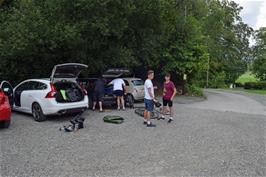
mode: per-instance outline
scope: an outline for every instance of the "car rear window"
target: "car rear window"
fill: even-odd
[[[134,86],[143,86],[144,84],[145,83],[141,80],[133,80],[132,82]]]

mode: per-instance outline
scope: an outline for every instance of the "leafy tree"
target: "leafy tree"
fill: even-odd
[[[256,43],[253,49],[254,57],[253,65],[252,66],[252,70],[255,75],[261,80],[266,80],[266,28],[264,27],[263,27],[256,31],[255,35]]]
[[[239,16],[241,9],[236,3],[226,0],[136,0],[76,0],[72,1],[66,0],[14,0],[10,1],[1,1],[0,8],[0,76],[16,82],[24,79],[34,77],[48,77],[54,64],[69,62],[79,62],[89,64],[88,74],[93,73],[99,73],[110,67],[129,67],[141,75],[149,68],[157,68],[159,73],[172,72],[180,76],[187,74],[189,83],[198,81],[200,86],[206,85],[205,79],[208,66],[210,66],[210,77],[211,81],[220,76],[219,82],[231,82],[246,69],[246,62],[251,58],[249,53],[248,39],[252,32],[251,28],[244,24]]]

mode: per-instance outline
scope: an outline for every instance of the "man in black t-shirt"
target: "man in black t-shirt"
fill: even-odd
[[[93,109],[94,111],[97,103],[98,101],[99,105],[100,112],[103,112],[102,103],[105,92],[105,84],[106,84],[105,80],[101,77],[100,78],[99,77],[95,83],[93,98]]]

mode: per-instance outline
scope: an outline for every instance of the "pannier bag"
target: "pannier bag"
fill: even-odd
[[[84,127],[84,122],[85,120],[82,116],[81,118],[81,114],[79,114],[76,116],[71,120],[70,121],[71,124],[67,126],[63,126],[63,127],[59,129],[60,131],[71,132],[76,131],[80,129],[83,129]]]

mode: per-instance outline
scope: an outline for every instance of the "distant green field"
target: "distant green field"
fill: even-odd
[[[259,94],[266,95],[266,90],[258,90],[248,89],[244,89],[245,92]]]
[[[250,72],[247,72],[245,73],[239,77],[236,81],[236,83],[240,83],[243,84],[247,82],[256,82],[260,80],[256,78],[255,75]]]
[[[266,90],[262,90],[248,89],[235,88],[231,89],[227,88],[228,89],[222,89],[220,90],[225,90],[235,92],[244,92],[256,94],[266,95]]]
[[[244,85],[245,83],[250,82],[258,82],[259,80],[260,79],[256,78],[256,76],[250,72],[247,72],[245,73],[239,77],[236,81],[236,83],[240,83]],[[259,94],[266,95],[266,90],[249,89],[248,89],[235,88],[233,89],[227,89],[225,90],[237,91],[241,91],[249,93]]]

